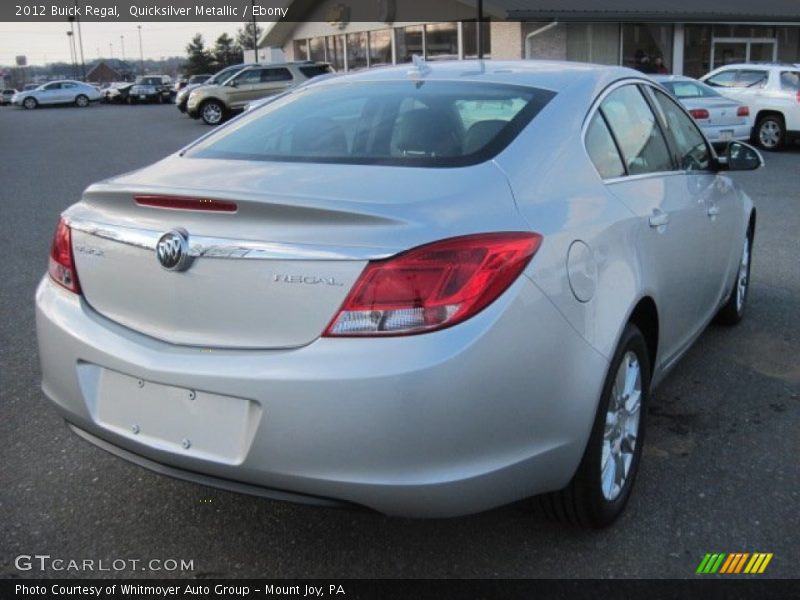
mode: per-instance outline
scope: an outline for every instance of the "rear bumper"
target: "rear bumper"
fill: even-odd
[[[703,126],[703,130],[709,141],[715,144],[723,144],[734,140],[747,141],[751,138],[752,125],[748,123],[744,125],[728,126]]]
[[[499,300],[468,322],[433,334],[381,339],[320,339],[307,346],[290,350],[228,351],[175,346],[135,333],[98,315],[81,298],[57,287],[45,276],[36,293],[36,315],[44,391],[64,417],[90,441],[138,463],[170,475],[240,491],[284,499],[319,498],[364,506],[388,514],[421,517],[455,516],[479,511],[565,486],[583,455],[608,363],[577,334],[534,285],[522,277]],[[108,426],[97,406],[115,402],[113,397],[98,398],[102,374],[111,372],[180,390],[225,397],[233,410],[245,401],[253,405],[241,454],[228,461],[181,446],[180,436],[154,444],[129,429]],[[214,434],[217,421],[193,414],[189,408],[175,427],[204,428]]]

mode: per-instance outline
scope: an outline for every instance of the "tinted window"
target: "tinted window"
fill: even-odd
[[[261,70],[261,83],[287,81],[292,80],[293,78],[289,70],[285,68],[271,68]]]
[[[328,65],[316,65],[312,66],[304,66],[298,67],[301,73],[308,78],[312,78],[321,75],[333,72],[333,69]]]
[[[210,79],[208,81],[209,84],[219,84],[223,83],[228,79],[240,71],[241,71],[243,67],[238,66],[236,67],[228,68],[221,71],[216,74]]]
[[[681,168],[685,170],[706,170],[710,168],[711,156],[707,143],[694,122],[690,119],[676,103],[658,90],[653,90],[658,105],[662,109],[668,135],[674,140],[678,154],[677,161]]]
[[[235,79],[236,83],[240,85],[248,85],[260,83],[262,80],[262,69],[249,69],[239,74]]]
[[[61,83],[52,83],[44,86],[43,90],[53,90],[60,89],[61,87]]]
[[[554,95],[549,91],[526,87],[468,82],[429,81],[422,84],[410,81],[387,82],[331,83],[300,88],[254,111],[235,124],[206,139],[189,151],[188,156],[211,158],[419,166],[461,166],[489,159],[505,147]]]
[[[633,85],[628,85],[612,91],[602,103],[601,109],[620,147],[629,174],[633,175],[638,174],[673,170],[673,164],[666,144],[653,113],[638,88]]]
[[[738,74],[736,82],[736,87],[755,88],[761,88],[766,85],[768,77],[768,72],[761,70],[741,70]]]
[[[734,86],[736,79],[736,70],[725,70],[704,81],[708,84],[717,87],[730,87]]]
[[[602,178],[610,178],[625,175],[625,169],[615,143],[603,117],[600,113],[596,113],[588,127],[585,140],[587,152]]]
[[[800,90],[800,71],[783,71],[780,75],[781,88],[784,90],[796,91]]]

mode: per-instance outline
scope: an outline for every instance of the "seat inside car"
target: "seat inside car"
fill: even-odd
[[[481,149],[499,134],[499,133],[509,122],[499,119],[485,120],[477,122],[470,126],[465,136],[464,145],[464,154],[471,154]]]
[[[309,117],[296,125],[292,133],[291,150],[299,154],[314,155],[343,155],[348,153],[348,147],[346,135],[341,126],[332,119],[320,117]]]
[[[401,115],[398,120],[394,131],[393,150],[396,149],[396,153],[405,156],[456,156],[460,154],[462,149],[462,142],[458,133],[451,125],[451,115],[445,110],[427,107],[411,110]]]

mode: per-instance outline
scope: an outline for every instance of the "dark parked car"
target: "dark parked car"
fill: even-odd
[[[128,96],[127,102],[131,104],[139,102],[158,102],[156,103],[170,102],[174,93],[172,86],[172,79],[166,75],[148,75],[137,78]]]
[[[135,85],[131,82],[114,82],[102,91],[103,97],[103,101],[107,103],[126,103],[131,89]]]

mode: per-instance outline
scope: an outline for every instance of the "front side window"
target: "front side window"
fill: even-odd
[[[428,81],[421,85],[414,81],[337,83],[301,88],[255,111],[237,123],[204,140],[187,152],[189,157],[251,160],[436,167],[462,166],[487,160],[507,146],[555,94],[546,90],[517,86],[470,82]]]
[[[625,175],[625,168],[621,159],[615,143],[602,115],[598,112],[593,117],[587,129],[585,141],[587,152],[602,178],[606,179]]]
[[[704,81],[707,82],[706,83],[715,87],[734,87],[736,80],[736,70],[726,70],[720,72]]]
[[[56,90],[61,88],[61,83],[52,83],[47,85],[42,89],[47,90]]]
[[[601,104],[601,109],[618,143],[629,174],[633,175],[674,170],[672,161],[668,148],[658,125],[656,118],[639,89],[634,85],[626,85],[611,92]]]
[[[699,171],[708,170],[711,165],[711,153],[705,140],[696,125],[678,106],[674,101],[658,90],[652,90],[658,105],[663,112],[667,135],[674,140],[678,155],[677,162],[683,170],[692,171]]]
[[[234,80],[237,85],[249,85],[261,83],[262,69],[249,69],[239,74]]]

